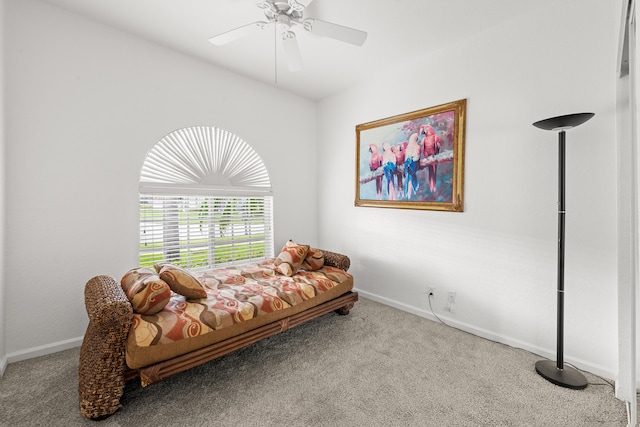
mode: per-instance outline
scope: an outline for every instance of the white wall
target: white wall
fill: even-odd
[[[612,378],[616,374],[617,359],[615,74],[620,4],[595,0],[566,0],[490,30],[458,44],[376,75],[363,76],[363,84],[319,102],[318,129],[320,151],[319,170],[328,170],[319,189],[320,244],[350,254],[357,287],[363,295],[430,317],[425,291],[428,286],[437,286],[435,312],[461,328],[556,359],[557,134],[533,128],[532,122],[557,115],[588,111],[596,113],[594,120],[567,132],[567,187],[565,360]],[[465,213],[354,207],[355,125],[452,101],[467,98]],[[455,313],[444,311],[447,290],[458,292]]]
[[[618,9],[609,2],[594,0],[566,0],[487,32],[409,64],[401,64],[317,105],[312,103],[212,67],[35,0],[8,0],[6,10],[6,119],[6,233],[5,294],[6,328],[5,350],[11,361],[66,345],[76,345],[86,326],[82,287],[91,276],[104,273],[119,276],[136,263],[138,242],[137,189],[139,171],[146,152],[164,135],[182,126],[215,125],[236,133],[252,145],[266,162],[276,194],[276,247],[289,237],[350,254],[356,283],[363,294],[429,317],[425,293],[427,286],[437,286],[436,311],[461,328],[555,357],[555,292],[557,135],[531,127],[533,121],[560,114],[591,110],[597,114],[592,121],[568,133],[567,196],[566,329],[565,360],[613,378],[616,368],[616,245],[615,62]],[[354,207],[355,124],[467,97],[468,101],[464,214]],[[444,311],[446,290],[457,290],[457,307],[452,316]],[[318,153],[318,163],[303,160]],[[310,177],[319,176],[319,186]]]
[[[83,297],[84,283],[94,275],[109,274],[118,278],[137,263],[138,233],[138,185],[140,169],[147,152],[161,137],[181,127],[199,125],[219,126],[240,136],[256,150],[267,166],[275,193],[276,251],[289,238],[317,244],[317,202],[315,185],[316,163],[304,161],[315,153],[316,139],[315,103],[234,75],[35,0],[9,0],[7,8],[6,72],[7,124],[6,168],[7,176],[6,207],[6,247],[11,249],[6,256],[6,349],[10,362],[38,353],[78,344],[87,323]]]

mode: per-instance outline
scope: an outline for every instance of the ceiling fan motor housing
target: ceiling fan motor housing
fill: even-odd
[[[305,6],[294,0],[270,0],[259,3],[258,6],[264,10],[264,15],[270,20],[276,20],[276,22],[281,23],[281,20],[286,20],[290,22],[300,22],[303,15],[303,11]]]
[[[220,34],[209,39],[212,44],[221,46],[236,40],[253,34],[257,31],[265,29],[267,25],[274,24],[281,33],[285,54],[290,71],[299,71],[302,67],[302,63],[300,53],[295,34],[291,29],[296,25],[301,25],[306,31],[358,46],[363,44],[367,36],[366,32],[336,24],[311,18],[303,20],[303,11],[314,0],[265,0],[257,2],[257,6],[264,11],[267,22],[254,22]]]

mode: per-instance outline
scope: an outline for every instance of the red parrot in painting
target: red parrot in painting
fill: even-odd
[[[371,155],[369,162],[370,170],[374,172],[381,167],[383,162],[383,158],[375,144],[369,144],[369,151]],[[382,198],[382,190],[383,174],[375,177],[376,190],[376,194],[379,200]]]
[[[421,125],[419,130],[424,159],[437,154],[441,152],[441,140],[440,138],[431,125]],[[428,176],[429,186],[431,193],[435,193],[436,189],[436,180],[437,164],[428,165]]]

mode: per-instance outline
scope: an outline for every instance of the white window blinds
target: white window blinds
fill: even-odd
[[[160,261],[167,261],[186,268],[195,269],[258,260],[273,257],[273,230],[272,223],[273,201],[268,173],[261,159],[248,144],[238,137],[218,128],[196,127],[178,130],[159,141],[148,154],[142,169],[140,183],[140,266],[150,266]]]

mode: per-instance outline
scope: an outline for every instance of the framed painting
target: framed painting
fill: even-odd
[[[466,99],[362,124],[356,125],[356,189],[355,206],[400,208],[463,212],[463,193]]]

